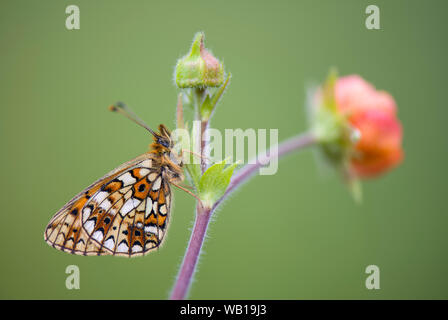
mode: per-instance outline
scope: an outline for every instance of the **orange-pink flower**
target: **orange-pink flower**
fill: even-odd
[[[359,76],[354,75],[338,78],[334,87],[334,98],[338,111],[347,116],[348,121],[353,128],[358,130],[360,134],[360,138],[355,144],[349,159],[350,166],[354,174],[359,177],[364,178],[373,177],[383,173],[396,166],[403,160],[402,141],[402,127],[396,115],[396,105],[392,96],[386,92],[382,91],[377,91],[374,87]]]

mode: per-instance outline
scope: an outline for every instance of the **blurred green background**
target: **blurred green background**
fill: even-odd
[[[306,129],[304,106],[306,86],[323,80],[331,66],[336,66],[342,75],[358,73],[379,88],[389,91],[396,99],[404,129],[405,162],[383,178],[364,182],[364,204],[356,205],[336,175],[320,174],[311,150],[281,160],[277,175],[257,177],[232,196],[219,211],[212,222],[190,297],[194,299],[361,299],[448,298],[447,255],[446,165],[448,160],[446,126],[448,113],[445,94],[447,63],[446,23],[447,2],[441,1],[193,1],[1,1],[0,17],[1,172],[1,230],[0,299],[165,299],[169,293],[186,246],[194,218],[193,198],[177,190],[169,233],[162,249],[143,258],[87,257],[69,255],[51,248],[43,241],[43,231],[51,216],[73,196],[93,181],[118,165],[147,150],[150,136],[130,121],[107,111],[106,107],[117,100],[126,101],[151,127],[163,122],[173,128],[177,90],[171,81],[176,60],[188,51],[194,33],[201,30],[206,33],[206,44],[234,76],[214,119],[215,128],[278,128],[281,140]],[[78,5],[81,12],[81,30],[69,31],[65,28],[65,7],[70,4]],[[365,7],[375,3],[381,10],[381,31],[365,29]],[[364,269],[371,264],[379,266],[381,273],[381,290],[366,290]],[[65,268],[73,263],[81,269],[81,290],[67,290]]]

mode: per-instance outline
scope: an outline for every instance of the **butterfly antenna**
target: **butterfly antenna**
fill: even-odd
[[[158,137],[160,136],[156,133],[142,120],[125,104],[121,102],[117,102],[109,107],[109,110],[113,112],[117,112],[123,115],[127,118],[144,128],[151,133],[154,137]]]

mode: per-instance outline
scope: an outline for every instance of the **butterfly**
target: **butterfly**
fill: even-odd
[[[170,185],[174,185],[183,189],[178,185],[184,178],[182,171],[182,158],[173,151],[174,144],[169,130],[163,125],[158,126],[159,132],[154,132],[122,103],[118,103],[114,106],[110,107],[112,111],[118,111],[146,129],[153,135],[153,142],[150,147],[150,151],[139,156],[123,164],[95,182],[77,195],[58,211],[49,222],[44,233],[44,239],[50,246],[68,253],[82,255],[112,255],[130,257],[141,256],[155,249],[160,247],[167,230],[171,208],[172,195]]]

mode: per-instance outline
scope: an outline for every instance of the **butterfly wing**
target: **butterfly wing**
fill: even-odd
[[[164,177],[162,168],[158,164],[153,153],[147,153],[124,164],[97,181],[76,196],[55,214],[47,226],[44,237],[48,244],[58,249],[72,254],[89,255],[117,255],[129,257],[143,255],[149,251],[160,246],[166,231],[171,203],[171,193],[169,184]]]

